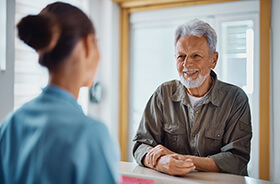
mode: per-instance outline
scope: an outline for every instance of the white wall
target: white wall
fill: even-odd
[[[120,14],[118,5],[110,0],[91,0],[90,3],[90,15],[92,19],[96,29],[100,52],[101,52],[101,59],[97,75],[95,81],[101,82],[102,90],[102,98],[99,104],[89,103],[88,115],[98,119],[107,125],[112,136],[117,140],[118,140],[119,113],[118,109],[119,89],[119,14]]]
[[[279,61],[280,55],[280,23],[280,0],[272,0],[271,3],[272,10],[271,13],[271,71],[272,83],[271,91],[272,95],[271,98],[272,106],[271,104],[272,109],[271,116],[272,114],[271,133],[272,131],[271,138],[271,166],[270,170],[271,174],[271,180],[275,182],[280,182],[280,174],[279,176],[280,170],[280,132],[279,134],[280,128],[280,96],[279,98],[280,90],[280,71],[279,73],[280,65],[280,59]]]
[[[14,96],[14,43],[14,28],[15,8],[15,1],[13,0],[7,0],[7,22],[6,31],[7,35],[6,40],[6,70],[4,71],[0,71],[0,123],[2,120],[7,114],[8,113],[13,110]]]

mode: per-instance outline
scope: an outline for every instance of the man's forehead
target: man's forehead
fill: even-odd
[[[204,50],[206,46],[208,50],[208,46],[206,37],[202,36],[201,37],[195,36],[183,36],[182,38],[181,36],[177,42],[175,47],[176,51],[180,51],[180,50],[188,48],[192,48],[196,50]]]

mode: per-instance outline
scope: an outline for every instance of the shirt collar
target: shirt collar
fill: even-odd
[[[208,99],[207,101],[212,103],[213,105],[218,106],[220,104],[218,96],[219,96],[218,91],[218,81],[216,73],[212,70],[211,69],[210,75],[213,80],[213,86],[208,95]],[[176,102],[181,101],[184,105],[188,105],[190,104],[188,95],[187,94],[187,89],[183,86],[181,82],[180,82],[178,86],[177,85],[177,89],[175,92],[170,98],[171,100]]]
[[[77,102],[77,101],[73,95],[71,93],[64,89],[54,85],[50,84],[43,89],[43,94],[51,95],[52,96],[56,96],[54,97],[61,99],[59,100],[63,100],[66,101],[72,105],[76,108],[83,112],[82,108],[81,107]]]
[[[218,106],[219,106],[220,102],[219,98],[217,97],[219,97],[219,93],[218,86],[219,81],[216,74],[213,70],[211,70],[210,75],[212,77],[213,81],[213,86],[211,90],[208,95],[209,95],[209,101],[212,102],[213,105]]]
[[[189,106],[190,106],[190,103],[189,98],[187,94],[187,90],[180,81],[177,86],[177,88],[175,92],[170,98],[172,101],[177,102],[181,101],[184,105]]]

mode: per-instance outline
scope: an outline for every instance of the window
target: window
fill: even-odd
[[[41,93],[43,87],[47,86],[48,80],[48,73],[47,69],[39,65],[38,60],[38,56],[36,52],[30,47],[25,44],[16,36],[15,41],[15,73],[14,96],[14,109],[18,108],[23,104],[32,99]],[[53,0],[48,0],[42,1],[32,0],[28,1],[22,0],[16,0],[16,12],[15,25],[19,22],[21,18],[29,14],[38,14],[42,8],[43,8],[48,4],[54,2]],[[87,88],[82,88],[79,96],[78,101],[81,105],[85,113],[87,113],[88,96],[88,92]],[[82,9],[86,12],[88,12],[87,7],[88,0],[74,1],[76,0],[65,0],[63,1],[72,4]]]
[[[253,64],[254,55],[253,57],[254,49],[254,34],[253,25],[254,21],[249,19],[250,20],[235,21],[231,21],[221,22],[221,48],[220,46],[221,53],[221,60],[220,62],[222,66],[222,70],[221,72],[224,80],[230,83],[236,84],[242,88],[248,94],[253,94],[253,79],[254,73],[253,68],[254,62]]]
[[[254,135],[251,142],[251,158],[249,165],[249,175],[258,178],[258,170],[259,146],[259,82],[259,44],[258,37],[259,39],[258,26],[258,14],[252,13],[250,14],[229,16],[225,17],[217,18],[219,33],[219,48],[220,57],[217,68],[217,72],[220,79],[226,82],[234,84],[242,88],[246,93],[248,97],[251,111],[252,125]]]
[[[174,32],[177,26],[193,18],[199,18],[211,24],[217,32],[218,40],[217,49],[220,55],[217,66],[215,70],[219,79],[236,85],[242,88],[248,95],[251,108],[252,119],[254,135],[252,142],[251,161],[249,165],[249,175],[258,178],[258,132],[259,121],[258,117],[259,107],[259,78],[258,37],[258,21],[258,11],[259,5],[258,1],[245,1],[241,2],[235,2],[194,6],[143,12],[136,13],[132,13],[130,17],[131,32],[130,69],[130,77],[129,84],[130,88],[129,95],[129,110],[130,108],[128,146],[129,156],[128,160],[133,160],[131,153],[133,143],[132,141],[137,129],[144,109],[147,101],[152,94],[160,84],[166,81],[180,78],[177,73],[174,55]]]

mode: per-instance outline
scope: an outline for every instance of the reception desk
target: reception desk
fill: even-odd
[[[194,171],[190,173],[183,177],[180,177],[172,176],[162,173],[156,171],[151,169],[139,166],[135,163],[131,162],[121,162],[120,165],[121,176],[127,176],[131,177],[148,179],[153,180],[154,184],[190,184],[199,184],[203,183],[208,184],[271,184],[271,182],[266,181],[257,179],[230,174],[221,173],[201,172]]]

